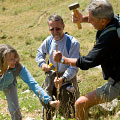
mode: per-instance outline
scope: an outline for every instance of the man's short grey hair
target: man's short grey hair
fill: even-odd
[[[48,19],[48,24],[49,22],[50,21],[54,21],[52,22],[57,21],[61,21],[62,24],[64,24],[64,22],[61,16],[54,14],[55,15],[51,15]]]
[[[109,1],[107,0],[91,0],[90,4],[88,5],[87,9],[95,18],[99,19],[104,18],[109,20],[113,18],[114,17],[114,13],[113,8]]]

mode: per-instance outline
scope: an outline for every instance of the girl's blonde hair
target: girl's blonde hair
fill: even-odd
[[[16,64],[17,63],[18,64],[20,59],[18,54],[16,50],[9,45],[5,44],[0,44],[0,73],[1,75],[5,74],[8,68],[7,59],[6,60],[6,55],[10,53],[14,53],[15,54],[15,58],[17,58]]]

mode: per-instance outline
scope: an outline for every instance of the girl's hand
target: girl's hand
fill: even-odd
[[[56,110],[59,110],[60,106],[60,101],[58,100],[54,100],[56,101],[49,101],[50,106],[54,107]]]

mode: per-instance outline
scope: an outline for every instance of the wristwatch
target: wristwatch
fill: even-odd
[[[62,57],[60,62],[63,64],[64,64],[64,58]]]
[[[63,82],[67,82],[67,78],[63,76],[62,77]]]

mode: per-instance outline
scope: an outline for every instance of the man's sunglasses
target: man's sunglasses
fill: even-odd
[[[58,27],[54,28],[51,28],[48,30],[52,31],[57,30],[55,31],[60,31],[62,29],[60,28],[56,28]]]

